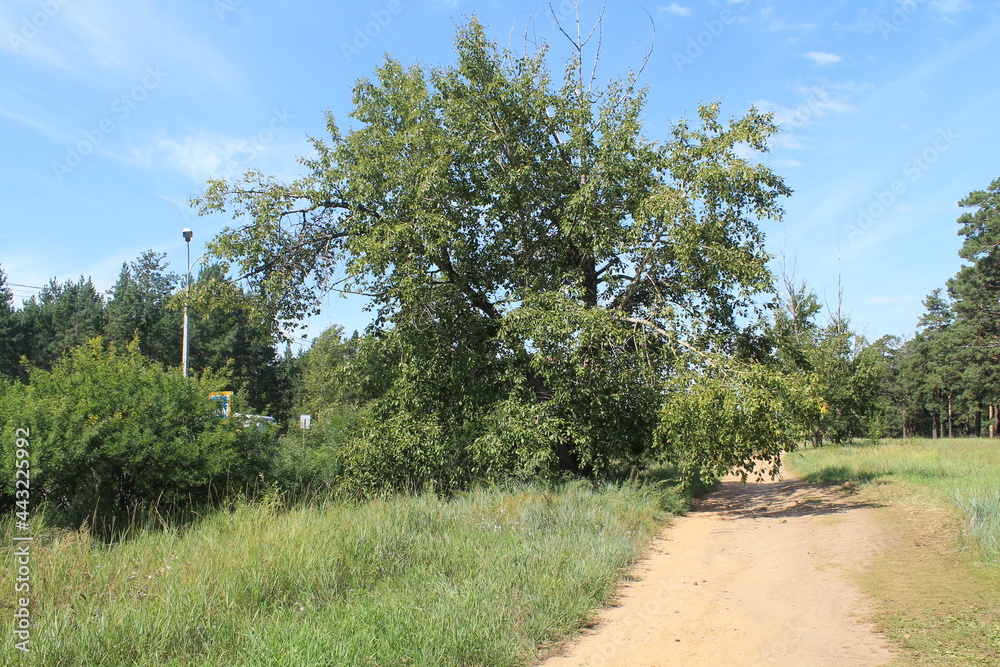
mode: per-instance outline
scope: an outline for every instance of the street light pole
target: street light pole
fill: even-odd
[[[187,267],[186,276],[185,297],[183,313],[182,358],[182,371],[185,379],[188,375],[189,336],[188,301],[189,301],[191,277],[190,244],[193,234],[192,229],[186,228],[181,232],[186,243],[187,251]]]

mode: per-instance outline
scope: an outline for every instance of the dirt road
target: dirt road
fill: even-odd
[[[684,516],[676,519],[653,544],[650,556],[638,565],[632,582],[624,587],[615,606],[602,612],[596,624],[560,654],[541,663],[542,667],[622,666],[637,667],[683,666],[870,666],[887,664],[892,658],[886,643],[864,619],[866,601],[850,580],[850,573],[877,549],[883,539],[873,515],[878,509],[853,500],[844,493],[831,488],[813,486],[787,477],[782,481],[744,484],[729,478]]]

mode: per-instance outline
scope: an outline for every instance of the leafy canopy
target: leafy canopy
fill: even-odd
[[[375,398],[374,415],[384,415],[385,431],[368,436],[391,444],[392,452],[434,451],[430,465],[467,474],[554,469],[591,473],[647,453],[666,390],[663,379],[701,364],[700,350],[734,353],[747,338],[742,324],[754,310],[754,297],[771,286],[758,221],[781,217],[779,199],[790,191],[768,168],[745,159],[746,147],[761,152],[776,129],[769,115],[751,109],[744,117],[722,121],[718,103],[699,107],[697,121],[680,120],[665,141],[653,142],[641,133],[646,94],[631,74],[600,89],[585,81],[580,51],[567,60],[563,80],[555,81],[545,66],[546,50],[522,55],[499,49],[475,19],[456,32],[456,64],[439,68],[405,67],[392,57],[354,87],[354,117],[361,126],[344,134],[329,115],[327,140],[313,139],[314,156],[303,159],[308,174],[285,184],[253,171],[237,182],[211,181],[198,203],[202,212],[231,211],[236,222],[210,244],[215,255],[236,265],[255,295],[255,308],[279,330],[316,309],[318,296],[335,288],[369,295],[376,318],[358,355],[359,381]],[[770,456],[777,445],[762,444],[753,450]],[[418,477],[435,476],[423,467]]]

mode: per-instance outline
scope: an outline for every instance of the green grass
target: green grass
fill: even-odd
[[[830,447],[803,450],[787,458],[792,471],[810,481],[845,484],[854,489],[859,497],[883,508],[880,514],[886,535],[879,552],[857,579],[876,601],[876,624],[896,646],[900,655],[893,665],[922,666],[983,665],[1000,665],[1000,548],[998,544],[1000,508],[1000,441],[987,439],[890,441],[874,446]]]
[[[212,513],[191,526],[137,531],[121,544],[103,545],[84,532],[60,533],[33,544],[31,559],[31,653],[19,663],[48,666],[205,665],[349,665],[519,665],[531,661],[538,651],[579,628],[604,601],[666,516],[665,501],[677,509],[680,501],[661,486],[628,484],[597,488],[578,483],[555,488],[527,487],[508,491],[482,490],[443,500],[431,495],[396,497],[363,503],[331,502],[285,508],[273,498]],[[8,528],[0,574],[5,635],[5,660],[17,654],[12,639],[15,565]]]
[[[976,439],[888,441],[876,446],[828,447],[806,450],[789,457],[790,466],[806,480],[812,482],[887,485],[902,485],[910,494],[925,495],[931,501],[953,509],[958,513],[965,544],[985,560],[995,562],[1000,558],[1000,440]]]

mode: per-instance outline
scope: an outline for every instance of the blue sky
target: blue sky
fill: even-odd
[[[405,63],[450,64],[455,23],[475,12],[497,40],[522,49],[525,35],[547,39],[564,51],[546,3],[541,1],[387,0],[356,2],[229,0],[114,3],[102,0],[9,0],[0,6],[0,264],[11,283],[32,286],[90,275],[100,291],[111,289],[121,265],[148,249],[167,253],[175,271],[184,272],[183,227],[193,227],[192,259],[227,222],[223,217],[198,218],[187,204],[210,177],[233,177],[252,167],[288,180],[300,174],[297,156],[309,153],[307,136],[322,136],[326,109],[348,128],[351,86],[390,53]],[[765,225],[769,250],[834,306],[840,275],[844,311],[867,336],[912,334],[924,296],[958,270],[957,201],[1000,176],[1000,85],[1000,3],[957,0],[851,0],[810,3],[788,0],[608,2],[600,74],[606,80],[638,65],[651,40],[655,45],[642,79],[650,88],[646,125],[649,139],[666,139],[673,121],[694,114],[698,103],[719,100],[725,115],[741,115],[751,105],[774,112],[783,129],[764,158],[794,190],[783,223]],[[369,320],[358,302],[330,297],[323,315],[310,322],[314,335],[332,321],[361,330]],[[570,0],[552,0],[555,13],[570,19]],[[581,13],[592,19],[599,3],[582,0]],[[19,297],[36,291],[20,286]]]

